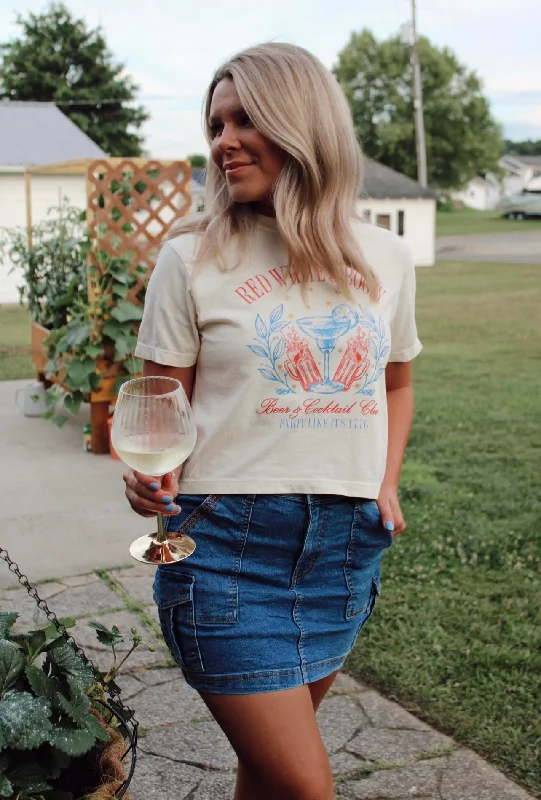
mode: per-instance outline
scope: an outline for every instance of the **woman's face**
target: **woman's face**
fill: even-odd
[[[231,198],[238,203],[253,203],[256,212],[270,216],[274,215],[272,200],[272,188],[286,160],[286,153],[258,131],[244,109],[232,79],[224,79],[217,85],[212,97],[209,119],[209,125],[212,136],[211,155],[213,160],[224,175]]]

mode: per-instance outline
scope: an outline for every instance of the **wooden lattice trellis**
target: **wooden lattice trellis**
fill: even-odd
[[[29,238],[32,224],[31,205],[32,175],[37,173],[55,175],[81,175],[85,178],[87,200],[86,217],[95,246],[89,253],[89,265],[100,272],[99,251],[113,257],[128,256],[136,283],[130,290],[126,299],[139,304],[143,280],[135,271],[140,264],[152,271],[163,238],[174,221],[189,212],[191,205],[190,183],[192,171],[186,162],[135,158],[108,158],[97,160],[68,161],[26,169],[27,215]],[[109,451],[107,423],[110,403],[114,400],[113,387],[115,381],[114,368],[104,355],[102,362],[108,372],[98,390],[90,393],[93,453],[105,453]],[[34,322],[32,333],[34,363],[40,378],[44,379],[45,348],[42,343],[48,332]],[[94,280],[89,279],[89,293],[92,300]]]
[[[154,266],[158,250],[165,234],[173,222],[189,210],[191,203],[189,187],[191,172],[188,163],[177,161],[163,161],[144,159],[113,158],[90,162],[87,169],[87,219],[92,234],[99,248],[113,257],[129,253],[134,270],[137,265],[144,265],[151,271]],[[139,278],[137,283],[130,291],[129,299],[137,303],[137,295],[143,283]],[[90,262],[99,270],[95,253],[90,253]]]

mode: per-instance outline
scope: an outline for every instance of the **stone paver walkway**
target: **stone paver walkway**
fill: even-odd
[[[108,626],[117,625],[124,634],[135,625],[156,648],[154,653],[139,648],[130,660],[128,671],[121,680],[123,697],[134,710],[141,726],[138,766],[130,794],[131,800],[232,800],[236,759],[226,739],[197,693],[186,685],[163,645],[151,594],[152,567],[136,566],[44,582],[37,589],[57,615],[82,617],[73,634],[97,666],[109,666],[108,654],[97,642],[94,631],[84,624],[84,618],[98,619]],[[374,691],[342,674],[323,703],[318,714],[324,742],[329,754],[336,779],[336,800],[530,800],[534,799],[467,748],[462,747]],[[42,614],[23,588],[0,589],[0,608],[19,611],[22,625],[42,622]]]

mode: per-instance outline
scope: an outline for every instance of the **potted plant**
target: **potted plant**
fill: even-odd
[[[141,362],[134,357],[137,326],[142,317],[142,302],[144,298],[146,266],[138,263],[135,252],[124,249],[113,256],[100,246],[100,230],[93,239],[85,222],[85,213],[71,207],[65,201],[57,208],[51,209],[49,218],[33,227],[30,241],[23,230],[5,231],[0,237],[0,263],[7,255],[13,265],[21,269],[24,281],[19,289],[21,303],[27,304],[32,320],[32,356],[39,378],[48,385],[47,402],[50,409],[46,415],[61,427],[68,417],[66,412],[77,413],[83,401],[92,403],[93,452],[108,452],[107,420],[110,404],[114,402],[121,384],[141,371]],[[128,222],[121,227],[126,234],[133,232],[133,226]],[[63,411],[55,412],[60,404]]]
[[[2,611],[0,615],[0,797],[12,800],[105,800],[124,796],[129,780],[122,760],[127,750],[125,735],[129,728],[127,719],[131,714],[119,701],[119,690],[115,680],[119,670],[134,650],[143,643],[135,628],[131,632],[132,646],[119,664],[116,647],[125,639],[115,626],[110,630],[98,622],[86,623],[96,630],[98,640],[111,648],[113,664],[106,674],[93,669],[79,649],[71,643],[65,629],[76,624],[69,619],[53,622],[37,630],[20,632],[13,629],[18,613]],[[135,751],[133,747],[132,759],[134,767]]]

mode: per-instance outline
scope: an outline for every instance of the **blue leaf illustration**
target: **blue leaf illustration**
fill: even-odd
[[[373,382],[377,380],[380,377],[384,370],[384,367],[380,367],[376,372],[372,380]]]
[[[286,322],[279,322],[272,327],[272,332],[278,332],[290,325],[292,323]]]
[[[247,345],[248,349],[250,349],[252,353],[262,358],[268,358],[268,354],[266,350],[262,347],[257,345]]]
[[[368,396],[373,396],[374,394],[374,390],[372,389],[363,389],[358,392],[358,394],[360,394]]]
[[[390,350],[390,348],[391,347],[388,346],[384,347],[381,353],[381,358],[384,358]]]
[[[385,328],[383,320],[383,319],[380,315],[379,319],[379,323],[378,328],[379,333],[383,340],[385,337]]]
[[[295,393],[291,390],[287,389],[277,389],[276,392],[279,395],[283,395]]]
[[[371,356],[375,359],[377,358],[377,349],[375,343],[373,339],[370,339],[369,346],[369,348]]]
[[[376,322],[374,317],[369,310],[360,305],[359,304],[359,308],[361,312],[361,314],[365,319],[370,321],[375,328]]]
[[[279,380],[277,376],[271,370],[264,368],[259,368],[259,372],[268,380],[274,381],[278,381]]]
[[[264,338],[267,336],[267,328],[264,322],[259,314],[257,314],[255,322],[255,326],[257,333],[259,337]]]
[[[281,358],[285,351],[285,343],[283,338],[279,340],[274,348],[273,355],[273,360],[275,361]]]
[[[271,312],[269,319],[271,327],[272,328],[275,323],[279,321],[282,316],[284,308],[283,304],[282,304]]]

